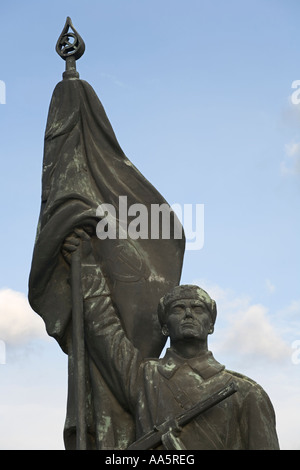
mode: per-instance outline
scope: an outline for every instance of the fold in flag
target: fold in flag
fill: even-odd
[[[167,204],[162,196],[132,164],[121,149],[101,103],[90,84],[68,73],[55,88],[50,105],[45,135],[42,184],[42,200],[29,281],[29,300],[32,307],[44,320],[48,334],[56,338],[64,352],[70,355],[68,342],[72,313],[70,277],[70,267],[61,254],[62,245],[66,237],[77,227],[96,227],[99,220],[95,212],[100,204],[110,204],[115,208],[118,219],[119,196],[126,196],[128,206],[138,203],[146,206],[150,214],[152,204]],[[99,240],[94,229],[92,243],[100,264],[107,277],[113,300],[128,336],[144,357],[159,356],[166,341],[161,333],[156,314],[159,300],[166,292],[179,283],[181,273],[185,243],[183,231],[181,239],[176,239],[171,230],[169,240],[160,235],[158,239],[142,239],[122,238]],[[102,389],[98,407],[109,407],[108,403],[115,400],[100,376],[96,379],[87,378],[89,390]],[[74,424],[72,405],[72,384],[69,378],[69,396],[66,426],[66,436]],[[122,427],[122,413],[126,422],[129,418],[120,405],[119,416],[111,416],[113,425]],[[97,426],[90,403],[87,403],[91,432],[95,432]],[[98,448],[105,448],[105,437],[100,443],[94,445]],[[121,445],[116,441],[115,448]],[[73,445],[66,443],[70,449]]]

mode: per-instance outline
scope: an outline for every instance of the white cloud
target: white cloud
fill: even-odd
[[[292,351],[291,346],[286,343],[275,326],[275,324],[268,314],[268,310],[265,306],[258,304],[253,304],[248,296],[238,296],[233,292],[214,285],[209,285],[204,281],[194,283],[202,286],[216,300],[218,313],[216,328],[211,343],[218,354],[228,354],[237,355],[241,358],[255,361],[258,357],[262,360],[272,361],[285,360],[291,357]]]
[[[247,309],[237,311],[229,317],[229,326],[227,329],[226,337],[223,342],[222,347],[223,351],[229,351],[233,349],[238,350],[239,354],[250,356],[253,358],[258,357],[276,361],[290,357],[291,353],[291,349],[283,340],[277,332],[275,328],[270,321],[268,314],[268,310],[262,305],[250,305]]]
[[[0,339],[11,346],[22,346],[35,339],[46,339],[47,335],[45,329],[44,323],[40,317],[32,310],[26,297],[23,293],[15,291],[11,289],[6,288],[0,290]]]

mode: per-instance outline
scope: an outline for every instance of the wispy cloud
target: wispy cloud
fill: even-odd
[[[283,359],[290,358],[291,354],[291,349],[283,340],[271,322],[268,316],[268,312],[267,308],[259,304],[249,305],[247,309],[237,311],[229,316],[229,323],[224,340],[221,346],[222,351],[231,352],[234,348],[240,354],[255,359],[260,358],[260,360],[264,359],[270,361],[279,361]]]
[[[281,162],[280,166],[281,174],[284,175],[300,175],[300,142],[292,142],[290,143],[285,145],[285,154],[283,159]]]
[[[115,76],[107,73],[103,73],[103,72],[99,75],[103,78],[108,80],[118,87],[124,88],[127,86],[124,83]]]
[[[291,346],[286,343],[275,325],[273,317],[269,316],[268,308],[266,306],[252,302],[250,297],[238,295],[230,290],[222,289],[221,287],[207,284],[205,281],[194,282],[208,291],[208,293],[217,301],[218,316],[215,334],[214,332],[215,339],[212,339],[213,347],[217,354],[224,355],[223,354],[235,356],[237,355],[248,362],[256,361],[259,356],[260,361],[264,360],[274,362],[287,359],[291,357]],[[269,288],[274,288],[271,283]]]
[[[271,281],[269,280],[271,279],[266,279],[265,284],[266,288],[269,293],[274,293],[275,291],[275,285],[273,285]]]
[[[300,299],[292,299],[288,305],[281,309],[276,313],[276,322],[280,328],[280,330],[283,336],[291,338],[293,341],[300,338],[300,320],[299,322],[300,314]]]

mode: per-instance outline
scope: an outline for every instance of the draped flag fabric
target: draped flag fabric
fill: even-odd
[[[70,267],[61,254],[62,245],[66,237],[77,227],[94,227],[92,241],[99,263],[107,276],[114,303],[128,336],[145,357],[158,357],[166,341],[161,333],[156,314],[159,300],[166,292],[179,283],[183,260],[185,240],[182,229],[182,237],[177,239],[171,229],[169,240],[160,235],[157,239],[147,238],[120,238],[101,240],[96,236],[96,227],[100,219],[96,213],[98,205],[109,204],[116,208],[116,218],[118,218],[119,196],[126,196],[127,205],[142,204],[150,211],[153,204],[166,204],[165,200],[124,155],[100,101],[91,86],[78,78],[64,78],[55,88],[51,101],[45,135],[42,183],[42,200],[29,281],[29,300],[32,307],[44,320],[48,334],[56,338],[64,352],[71,356],[70,345],[70,330],[72,315],[70,275]],[[89,374],[87,381],[88,390],[87,403],[89,432],[92,436],[91,448],[106,449],[105,433],[98,431],[101,427],[99,409],[116,409],[115,398],[89,358],[87,358]],[[124,424],[128,429],[128,442],[132,426],[131,418],[119,403],[118,413],[111,411],[111,423],[106,425],[106,433],[115,433],[115,448],[121,448],[121,440],[115,430],[121,429],[119,435],[124,434]],[[75,431],[72,376],[69,372],[69,394],[65,432],[66,448],[73,448],[72,440],[67,438]],[[176,224],[180,223],[171,210]]]

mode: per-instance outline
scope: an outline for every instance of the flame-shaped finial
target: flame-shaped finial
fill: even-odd
[[[56,50],[60,57],[66,61],[66,72],[63,73],[64,78],[78,78],[79,76],[78,72],[76,72],[76,65],[75,61],[80,58],[83,54],[85,50],[85,44],[83,40],[72,24],[70,17],[67,17],[66,22],[61,34],[58,39],[56,46]]]

